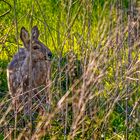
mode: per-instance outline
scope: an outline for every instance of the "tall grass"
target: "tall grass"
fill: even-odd
[[[113,0],[106,1],[100,0],[96,1],[86,0],[67,0],[63,1],[53,0],[43,1],[35,0],[31,2],[30,0],[16,1],[13,3],[9,0],[9,4],[16,10],[9,13],[1,19],[1,47],[0,62],[1,69],[0,73],[1,77],[0,90],[2,93],[7,92],[6,97],[1,98],[0,109],[0,138],[12,137],[12,139],[19,139],[23,138],[32,139],[96,139],[94,140],[103,139],[140,139],[139,133],[140,129],[139,106],[140,97],[139,78],[139,65],[140,61],[139,50],[139,10],[138,8],[139,4],[137,1]],[[32,110],[33,123],[31,122],[22,114],[23,106],[20,107],[17,117],[17,122],[14,121],[15,119],[14,109],[11,104],[12,100],[8,95],[8,90],[6,86],[6,77],[5,75],[6,65],[11,59],[13,55],[18,49],[17,41],[20,47],[21,43],[18,35],[21,27],[24,26],[29,29],[31,25],[31,18],[34,25],[37,25],[41,31],[40,39],[51,49],[54,55],[51,66],[51,78],[50,82],[47,86],[48,90],[50,105],[46,105],[38,101],[33,102],[31,110]],[[46,111],[46,116],[37,113],[38,106],[42,106]],[[23,119],[27,121],[26,128],[21,123]],[[42,89],[36,94],[42,94]],[[15,135],[12,134],[16,131]]]

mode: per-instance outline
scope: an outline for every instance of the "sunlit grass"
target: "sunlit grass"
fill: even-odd
[[[6,67],[12,58],[12,57],[18,50],[18,45],[22,46],[19,36],[20,28],[24,25],[29,31],[32,19],[33,25],[37,25],[40,31],[40,40],[50,48],[53,53],[52,66],[51,81],[44,89],[49,87],[50,108],[38,100],[33,99],[33,105],[31,109],[33,114],[33,126],[27,116],[23,116],[23,106],[19,106],[19,112],[16,127],[15,129],[15,118],[14,109],[11,105],[12,100],[9,96],[2,100],[0,104],[0,126],[13,127],[9,130],[5,129],[5,136],[10,133],[14,134],[13,138],[18,137],[19,139],[24,136],[30,139],[41,139],[42,137],[46,137],[46,139],[99,139],[127,139],[127,135],[131,140],[139,138],[139,132],[140,128],[139,119],[139,103],[140,99],[139,76],[139,69],[140,57],[138,48],[139,44],[139,33],[135,34],[134,30],[136,30],[135,26],[132,26],[130,30],[127,17],[128,1],[121,1],[122,3],[110,0],[106,2],[102,0],[94,1],[87,0],[67,1],[58,0],[40,1],[23,0],[16,3],[16,15],[13,10],[7,16],[3,17],[1,26],[2,31],[0,35],[1,40],[0,45],[0,91],[3,93],[7,92],[6,71]],[[45,115],[38,114],[37,108],[42,105],[46,111]],[[21,123],[23,119],[28,122],[25,129]],[[9,1],[12,6],[15,6],[13,2]],[[17,19],[17,26],[15,23],[15,19]],[[41,89],[40,91],[36,94],[41,94]],[[16,32],[16,28],[18,29],[18,33]],[[18,43],[16,39],[18,36]],[[28,129],[33,131],[28,131]],[[1,136],[3,137],[3,132]]]

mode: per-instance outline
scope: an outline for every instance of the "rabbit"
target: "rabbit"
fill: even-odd
[[[35,91],[34,88],[36,88],[42,85],[46,86],[50,77],[50,73],[51,61],[52,54],[51,50],[47,47],[40,41],[38,39],[39,35],[39,31],[37,26],[34,26],[31,31],[31,36],[30,38],[28,31],[24,28],[26,27],[22,27],[20,33],[20,38],[23,43],[24,48],[19,48],[18,52],[15,54],[12,60],[8,65],[7,70],[7,77],[9,92],[13,100],[14,105],[16,100],[19,104],[20,103],[25,99],[22,99],[26,97],[26,100],[30,100],[28,98],[30,87],[34,90],[31,91],[33,92]],[[31,48],[31,53],[30,51]],[[30,71],[31,68],[31,73]]]

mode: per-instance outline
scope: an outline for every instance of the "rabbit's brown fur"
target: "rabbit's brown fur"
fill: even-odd
[[[23,27],[21,28],[20,37],[24,45],[24,48],[20,48],[19,50],[14,56],[12,60],[9,64],[7,68],[7,74],[9,91],[12,97],[14,102],[16,95],[17,97],[16,101],[17,100],[21,102],[22,100],[30,89],[29,90],[30,84],[29,86],[30,81],[30,77],[32,79],[31,81],[32,85],[31,83],[32,90],[34,88],[36,88],[42,85],[46,85],[47,84],[46,81],[48,81],[49,77],[50,67],[50,61],[49,61],[52,54],[49,48],[48,48],[42,43],[38,40],[39,34],[39,32],[37,26],[32,27],[31,36],[30,38],[28,31]],[[29,73],[30,67],[31,66],[32,66],[31,71],[31,76]],[[31,49],[31,56],[30,55],[30,47]],[[31,58],[31,62],[30,59],[30,57]],[[30,46],[31,44],[31,48]]]

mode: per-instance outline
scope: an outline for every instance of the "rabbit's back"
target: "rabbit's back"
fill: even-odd
[[[22,82],[23,79],[22,74],[23,76],[21,69],[26,57],[26,52],[24,48],[20,48],[18,52],[18,53],[15,54],[12,60],[9,64],[7,68],[7,75],[8,85],[10,92],[12,95],[13,96],[15,95]]]
[[[25,48],[20,48],[18,52],[18,53],[15,54],[12,60],[9,64],[7,68],[10,70],[15,71],[21,67],[22,66],[27,54],[26,55],[26,51]]]
[[[34,88],[37,88],[37,86],[45,85],[46,83],[46,79],[48,75],[48,71],[50,68],[50,62],[46,62],[46,60],[38,61],[36,61],[32,60],[31,76],[29,74],[29,66],[30,68],[28,61],[29,61],[29,57],[25,49],[21,48],[18,53],[14,56],[12,61],[9,63],[7,71],[9,87],[10,91],[12,95],[13,96],[14,96],[13,93],[16,94],[17,90],[19,93],[20,90],[17,89],[19,89],[24,88],[23,90],[26,91],[28,89],[29,85],[29,79],[31,78],[32,80],[32,85],[30,85]]]

